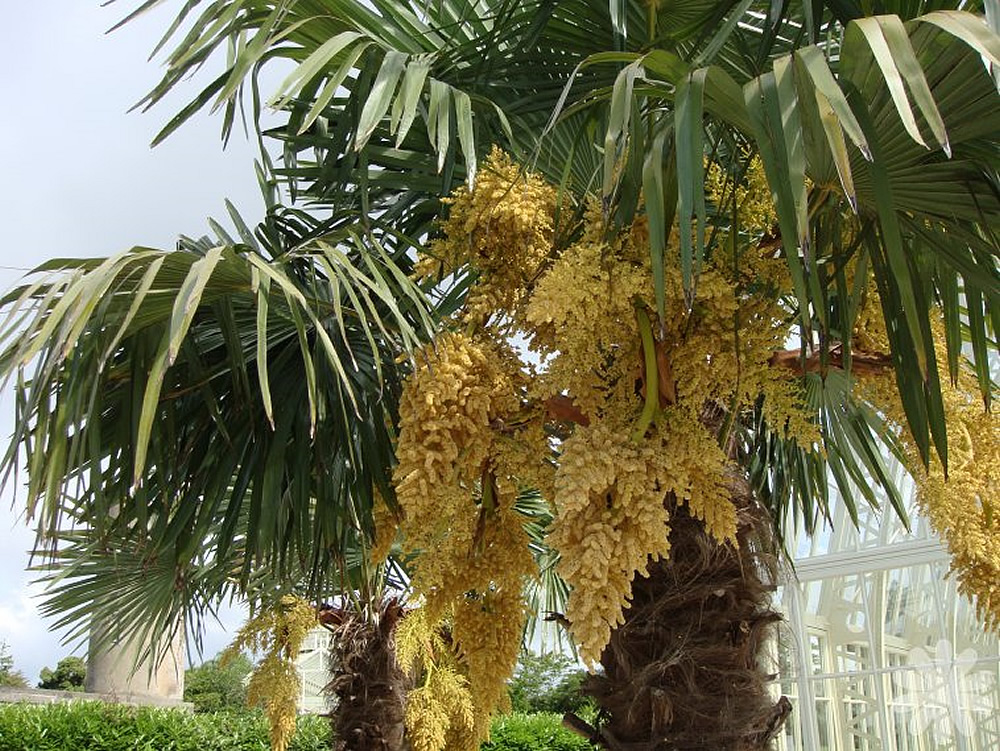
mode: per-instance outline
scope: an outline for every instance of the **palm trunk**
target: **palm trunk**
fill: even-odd
[[[606,720],[594,734],[594,740],[612,751],[754,751],[767,748],[791,709],[786,697],[774,702],[766,687],[771,678],[764,664],[763,646],[780,616],[769,607],[775,572],[760,553],[760,538],[768,524],[740,492],[737,505],[740,510],[739,548],[719,544],[705,532],[703,524],[678,508],[672,517],[671,558],[652,565],[648,576],[635,578],[632,605],[624,612],[625,623],[615,630],[602,656],[603,675],[591,675],[583,691],[594,698]]]
[[[322,619],[333,631],[331,654],[332,679],[325,690],[337,700],[332,715],[336,751],[408,751],[404,722],[405,700],[410,682],[396,661],[394,638],[396,628],[404,610],[398,600],[390,599],[377,608],[366,608],[364,612],[337,610],[324,612]]]

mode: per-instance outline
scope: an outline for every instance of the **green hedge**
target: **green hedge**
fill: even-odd
[[[266,722],[260,713],[193,714],[177,710],[83,702],[65,704],[37,705],[0,705],[0,751],[267,751],[269,747]],[[495,719],[490,741],[482,746],[482,751],[587,751],[592,748],[584,739],[563,728],[558,714],[530,714],[515,713]],[[329,751],[333,746],[328,720],[307,715],[301,719],[289,751]]]
[[[230,714],[193,714],[177,710],[83,702],[66,704],[36,705],[0,705],[0,751],[265,751],[269,748],[267,723],[260,713]],[[300,719],[289,751],[328,751],[332,746],[329,722],[325,719],[307,716]]]
[[[513,713],[497,718],[492,725],[490,740],[482,745],[482,751],[591,751],[592,747],[586,739],[568,730],[561,725],[561,714],[541,713],[533,714]]]

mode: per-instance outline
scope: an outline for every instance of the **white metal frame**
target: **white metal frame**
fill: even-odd
[[[883,515],[860,509],[859,530],[855,530],[843,503],[835,504],[831,529],[811,540],[799,537],[799,558],[783,578],[780,599],[789,626],[783,632],[790,642],[784,646],[795,667],[782,681],[795,687],[794,712],[789,729],[778,741],[781,751],[993,751],[1000,748],[1000,649],[997,638],[979,629],[970,605],[957,594],[954,581],[947,576],[949,555],[917,512],[913,484],[898,465],[894,470],[898,483],[906,492],[913,530],[908,532],[888,509]],[[971,735],[964,735],[953,725],[950,739],[932,738],[932,732],[916,734],[907,719],[930,708],[915,705],[920,693],[911,688],[908,695],[901,688],[916,686],[936,669],[947,676],[944,711],[952,718],[965,710],[961,699],[976,689],[961,674],[971,669],[988,693],[982,723]],[[823,744],[816,710],[817,702],[827,703],[830,729],[828,744]],[[920,647],[936,660],[925,669],[912,665],[912,653]],[[950,661],[933,652],[939,640],[945,640],[952,650]],[[962,650],[976,648],[975,662],[962,661]],[[930,620],[920,625],[912,616],[914,606]],[[814,665],[812,643],[820,645],[819,666]],[[824,696],[817,696],[819,686],[825,687]]]

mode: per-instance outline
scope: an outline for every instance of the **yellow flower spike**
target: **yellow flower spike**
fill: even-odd
[[[285,751],[295,732],[300,680],[294,661],[298,655],[306,636],[318,623],[315,608],[307,602],[294,596],[286,595],[276,604],[261,610],[241,627],[232,643],[223,653],[221,661],[225,663],[244,650],[264,654],[263,658],[254,669],[247,687],[247,700],[250,705],[262,705],[269,722],[271,746],[276,751]]]

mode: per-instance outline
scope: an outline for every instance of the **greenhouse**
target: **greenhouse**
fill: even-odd
[[[801,534],[795,538],[795,570],[778,593],[786,620],[780,631],[778,656],[780,692],[791,699],[794,707],[777,747],[784,751],[807,749],[819,751],[983,751],[1000,748],[1000,647],[996,634],[985,631],[969,601],[957,593],[955,579],[949,576],[949,556],[918,512],[911,482],[900,476],[912,528],[909,532],[894,514],[875,514],[860,506],[858,528],[853,525],[843,502],[832,508],[832,525],[811,539]]]

